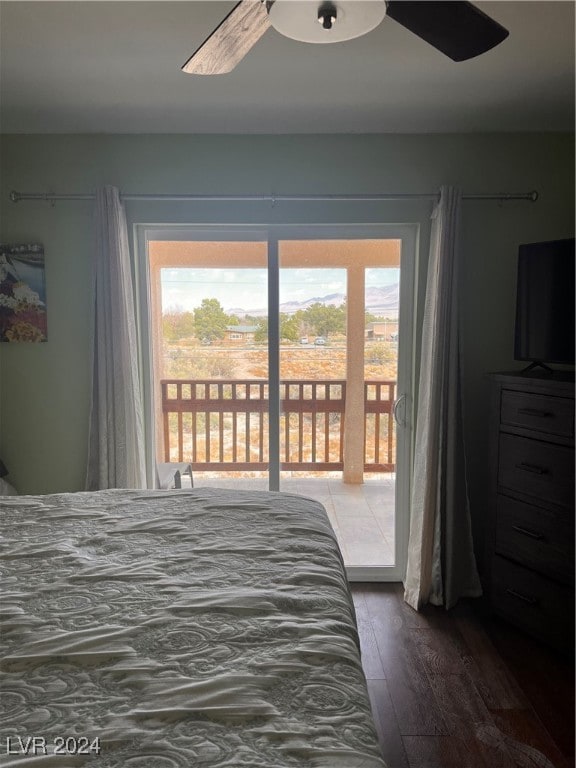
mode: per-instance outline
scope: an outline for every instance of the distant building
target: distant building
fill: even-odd
[[[397,320],[383,320],[369,323],[365,330],[365,336],[367,340],[385,341],[389,341],[397,339],[398,328],[398,324]]]
[[[258,329],[258,326],[250,325],[233,325],[229,326],[226,326],[224,341],[229,343],[242,344],[254,342],[255,334]]]

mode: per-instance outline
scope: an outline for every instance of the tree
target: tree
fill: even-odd
[[[166,341],[178,341],[185,338],[189,338],[193,337],[195,332],[193,312],[176,309],[162,314],[162,328],[163,336]]]
[[[258,318],[257,327],[254,336],[254,341],[257,343],[262,343],[267,341],[268,337],[268,317],[262,317]]]
[[[372,313],[366,310],[365,315],[365,324],[366,326],[370,324],[370,323],[374,323],[378,321],[380,318]]]
[[[298,320],[295,316],[291,316],[285,313],[281,313],[279,317],[280,327],[280,338],[290,341],[295,342],[299,339],[299,330],[300,324]]]
[[[202,300],[201,306],[195,309],[194,314],[196,337],[201,340],[212,340],[224,338],[226,326],[233,324],[230,318],[224,311],[218,300],[214,298]]]
[[[279,333],[280,339],[296,342],[299,338],[300,324],[296,318],[285,313],[280,313],[279,318]],[[255,342],[260,343],[266,342],[268,338],[268,317],[260,317],[256,319],[257,329],[254,336]]]
[[[304,320],[314,328],[314,332],[319,336],[327,337],[331,334],[336,333],[345,333],[346,329],[346,309],[344,304],[337,307],[330,305],[326,305],[316,302],[309,307],[304,313]]]

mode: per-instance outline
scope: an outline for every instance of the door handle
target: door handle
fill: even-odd
[[[528,463],[529,462],[522,462],[518,464],[517,463],[516,468],[520,470],[534,474],[540,475],[544,475],[548,474],[548,469],[545,467]]]
[[[513,597],[530,605],[538,605],[538,600],[534,597],[526,595],[512,588],[506,589],[506,593]]]
[[[392,410],[393,414],[394,422],[395,420],[396,425],[401,427],[405,426],[405,420],[400,420],[398,415],[399,411],[400,404],[406,400],[406,394],[403,393],[394,401]]]
[[[544,418],[548,418],[554,415],[550,412],[539,409],[531,408],[518,408],[518,414],[537,417]]]
[[[515,531],[523,535],[536,540],[543,540],[544,538],[543,534],[536,532],[518,525],[513,525],[512,528]]]

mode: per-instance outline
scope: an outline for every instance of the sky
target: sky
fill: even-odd
[[[267,302],[267,270],[259,268],[229,269],[184,268],[165,268],[161,270],[162,302],[163,311],[177,310],[190,311],[199,306],[204,298],[216,298],[225,310],[242,308],[248,311],[265,309]],[[346,293],[346,270],[335,268],[292,268],[280,270],[280,304],[290,301],[301,301],[334,293]],[[366,268],[366,287],[384,287],[399,282],[399,268]]]

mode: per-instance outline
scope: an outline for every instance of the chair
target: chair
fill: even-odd
[[[194,487],[192,467],[190,463],[184,462],[157,463],[157,484],[160,489],[182,489],[182,476],[190,477],[190,487]]]

